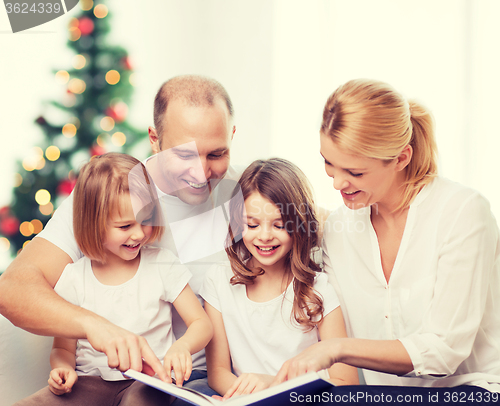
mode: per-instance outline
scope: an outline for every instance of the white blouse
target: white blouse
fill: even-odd
[[[409,354],[415,369],[404,377],[364,370],[366,383],[377,385],[436,386],[453,386],[467,384],[482,386],[490,390],[500,391],[500,245],[498,228],[487,201],[475,191],[443,178],[437,178],[420,192],[410,207],[403,236],[389,282],[385,281],[377,237],[370,220],[370,211],[377,207],[355,210],[341,207],[327,219],[324,234],[324,254],[325,268],[340,300],[349,336],[357,338],[386,340],[399,339]]]

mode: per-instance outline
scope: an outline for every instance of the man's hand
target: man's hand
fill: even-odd
[[[86,337],[93,348],[106,354],[109,367],[118,369],[123,372],[129,369],[143,372],[149,375],[157,374],[161,380],[167,381],[167,374],[161,363],[148,344],[145,338],[132,333],[111,323],[103,318],[97,319],[93,317],[86,327]]]
[[[270,375],[250,373],[241,374],[223,396],[222,400],[226,400],[232,397],[257,392],[264,389],[269,387],[273,381],[274,377]]]
[[[56,368],[51,370],[48,382],[50,391],[59,396],[71,392],[73,386],[76,382],[78,378],[75,370],[70,368]]]

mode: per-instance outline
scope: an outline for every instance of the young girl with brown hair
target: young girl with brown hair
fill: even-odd
[[[230,264],[215,265],[208,272],[200,294],[205,300],[205,308],[214,326],[214,337],[206,349],[209,385],[226,398],[237,395],[251,393],[268,387],[285,361],[321,339],[346,336],[344,323],[337,296],[313,256],[319,245],[317,218],[310,188],[305,176],[294,164],[282,159],[256,160],[244,172],[239,182],[243,199],[233,198],[230,205],[230,243],[227,249]],[[327,371],[328,376],[335,384],[358,384],[357,369],[338,363]]]

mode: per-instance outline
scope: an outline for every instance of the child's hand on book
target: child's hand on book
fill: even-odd
[[[172,383],[171,374],[172,369],[175,375],[175,384],[180,387],[185,380],[189,379],[192,371],[192,362],[191,353],[187,345],[180,340],[178,340],[170,347],[165,356],[163,365],[167,373],[167,377],[166,382]]]
[[[244,373],[239,376],[228,390],[224,395],[222,400],[226,400],[234,396],[238,396],[240,395],[254,393],[269,387],[273,381],[274,377],[270,375],[250,373],[248,374]]]
[[[73,386],[76,382],[78,378],[75,370],[70,368],[54,368],[50,373],[48,382],[50,391],[56,395],[62,395],[71,392]]]

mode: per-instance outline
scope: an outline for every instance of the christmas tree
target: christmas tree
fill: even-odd
[[[61,96],[61,101],[51,101],[49,105],[59,120],[50,119],[44,115],[35,120],[45,134],[42,144],[31,149],[18,165],[12,203],[0,209],[0,249],[18,252],[43,228],[60,202],[70,194],[76,181],[79,167],[92,156],[111,151],[129,152],[137,142],[147,136],[147,132],[140,132],[127,123],[128,104],[133,90],[133,73],[130,58],[123,48],[106,43],[110,20],[108,8],[102,1],[80,0],[81,13],[71,20],[68,27],[68,46],[75,52],[71,69],[55,71],[55,81],[65,85],[66,93]]]

